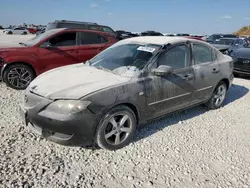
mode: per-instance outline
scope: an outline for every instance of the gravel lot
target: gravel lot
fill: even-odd
[[[201,106],[151,122],[140,129],[134,142],[121,150],[114,152],[97,149],[96,150],[74,147],[63,147],[39,138],[28,130],[21,121],[18,111],[18,106],[22,97],[22,92],[13,90],[0,83],[0,131],[1,135],[0,144],[1,148],[0,157],[0,187],[47,187],[51,188],[58,187],[91,187],[98,188],[103,187],[118,188],[123,187],[130,188],[141,187],[145,188],[150,187],[176,187],[180,188],[209,187],[213,188],[217,187],[250,188],[250,125],[249,121],[250,107],[250,80],[246,79],[236,78],[228,94],[223,108],[209,112]],[[7,36],[11,38],[17,36]]]
[[[1,29],[0,31],[0,47],[7,47],[18,46],[19,41],[20,42],[24,42],[32,38],[33,37],[35,37],[35,35],[8,35],[3,33]]]

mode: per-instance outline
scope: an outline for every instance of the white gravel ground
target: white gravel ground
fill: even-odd
[[[223,108],[209,112],[202,106],[190,109],[184,112],[172,115],[150,123],[138,131],[135,142],[116,152],[101,150],[94,150],[75,147],[64,147],[39,138],[28,130],[21,121],[18,111],[18,105],[22,97],[22,92],[13,90],[0,83],[0,161],[0,187],[32,187],[36,188],[45,187],[51,188],[64,187],[89,187],[100,188],[104,187],[115,188],[159,187],[165,188],[169,187],[174,188],[215,187],[250,188],[250,92],[250,80],[246,79],[236,78],[228,94]]]

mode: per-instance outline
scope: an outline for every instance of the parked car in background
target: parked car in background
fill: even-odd
[[[246,46],[248,47],[241,48],[234,51],[230,54],[234,61],[234,74],[239,75],[250,76],[250,45]]]
[[[90,22],[75,21],[65,20],[55,20],[54,22],[50,22],[48,23],[45,31],[51,30],[52,29],[63,28],[76,29],[80,29],[91,30],[105,32],[116,36],[116,33],[111,27],[103,25],[100,25],[96,23]]]
[[[206,39],[206,41],[209,43],[213,43],[217,40],[221,38],[239,38],[235,35],[231,34],[215,34],[208,36]]]
[[[36,33],[36,37],[37,36],[45,32],[45,29],[38,29]]]
[[[62,66],[86,61],[94,56],[117,41],[115,37],[106,32],[94,31],[79,29],[52,29],[24,43],[20,43],[20,47],[0,49],[0,67],[2,66],[1,74],[5,83],[12,88],[17,89],[25,89],[34,78],[44,72],[54,68]]]
[[[28,28],[26,29],[30,32],[28,33],[35,34],[37,33],[37,29],[33,28]]]
[[[191,36],[183,36],[183,37],[191,39],[196,39],[197,40],[204,41],[201,37]]]
[[[164,36],[162,33],[154,31],[143,31],[145,32],[141,32],[140,35],[141,36]]]
[[[173,34],[169,33],[165,33],[162,35],[167,36],[176,36]]]
[[[191,36],[188,34],[183,33],[179,33],[174,36]]]
[[[5,29],[1,26],[0,25],[0,30],[4,30]]]
[[[29,34],[29,30],[28,32],[27,28],[23,27],[16,27],[18,28],[9,29],[5,29],[5,33],[8,34],[12,35],[10,34],[16,34],[25,35]]]
[[[227,92],[233,82],[233,62],[231,57],[224,55],[211,45],[205,42],[179,37],[167,37],[156,36],[152,37],[136,37],[122,40],[100,53],[85,64],[70,65],[49,71],[36,78],[25,91],[24,102],[20,107],[21,116],[26,124],[35,132],[49,140],[64,145],[91,145],[95,143],[103,149],[114,150],[120,149],[131,142],[135,134],[137,125],[176,111],[182,110],[196,105],[205,104],[211,109],[216,109],[222,107]]]
[[[122,30],[118,30],[116,31],[117,37],[118,40],[122,40],[128,38],[139,36],[140,35],[136,34],[126,31]]]
[[[214,46],[222,52],[225,52],[229,54],[233,52],[235,50],[239,48],[245,47],[249,45],[248,44],[247,40],[246,40],[242,38],[221,38],[212,43]]]

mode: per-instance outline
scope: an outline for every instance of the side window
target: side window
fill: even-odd
[[[169,66],[177,69],[182,68],[186,68],[184,67],[188,66],[189,58],[189,51],[187,46],[185,45],[180,45],[172,48],[160,56],[158,63],[158,66],[163,65]]]
[[[240,45],[241,44],[241,40],[240,39],[236,39],[235,44],[236,45]]]
[[[197,44],[193,44],[193,56],[195,63],[195,64],[199,64],[209,62],[211,62],[215,60],[215,56],[214,52],[212,48]]]
[[[243,45],[244,44],[243,40],[239,40],[239,45]]]
[[[52,47],[70,46],[75,46],[76,44],[76,32],[69,32],[61,34],[60,34],[50,39],[49,42],[51,43]]]
[[[103,27],[103,31],[105,32],[114,34],[114,32],[111,28],[107,27]]]
[[[97,26],[89,25],[88,28],[90,30],[101,31],[101,27]]]
[[[104,43],[108,42],[108,41],[105,37],[101,36],[96,33],[86,32],[82,32],[81,43],[83,45],[101,44]]]

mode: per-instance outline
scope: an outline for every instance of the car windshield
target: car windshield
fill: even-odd
[[[159,49],[161,47],[160,45],[156,45],[150,44],[144,45],[133,43],[122,43],[120,44],[116,44],[108,48],[102,52],[97,55],[88,62],[89,65],[101,69],[112,72],[112,73],[127,76],[138,76],[138,75],[148,62]]]
[[[219,41],[216,41],[215,44],[229,45],[232,45],[235,40],[236,39],[219,39]]]
[[[39,35],[38,35],[32,39],[25,42],[24,44],[27,46],[32,46],[36,44],[49,36],[50,36],[58,32],[58,30],[51,30],[47,31]]]

